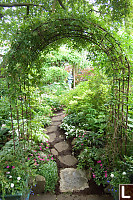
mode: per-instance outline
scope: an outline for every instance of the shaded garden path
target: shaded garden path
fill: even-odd
[[[51,125],[47,128],[46,129],[45,134],[46,132],[49,137],[50,149],[57,163],[58,168],[59,180],[55,193],[56,194],[42,194],[31,196],[30,195],[30,200],[41,200],[45,199],[54,200],[103,200],[112,200],[113,198],[107,195],[103,195],[103,188],[98,187],[94,182],[88,181],[88,179],[87,175],[84,171],[76,169],[76,165],[78,162],[76,158],[72,155],[72,151],[71,144],[70,144],[66,141],[64,132],[59,127],[64,117],[64,115],[63,111],[59,111],[56,115],[52,117],[52,121]]]

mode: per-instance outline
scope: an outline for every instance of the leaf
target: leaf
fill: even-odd
[[[133,119],[129,117],[128,116],[128,121],[133,122]]]
[[[133,124],[126,124],[131,128],[133,128]]]

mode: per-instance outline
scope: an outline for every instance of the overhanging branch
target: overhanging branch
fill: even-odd
[[[38,4],[24,3],[10,3],[12,4],[8,3],[10,4],[6,3],[0,3],[0,7],[16,7],[29,6],[43,6]]]
[[[61,7],[65,10],[65,9],[64,5],[63,5],[61,0],[58,0],[59,3]]]

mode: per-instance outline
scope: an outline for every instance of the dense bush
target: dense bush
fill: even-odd
[[[6,122],[6,120],[8,120],[10,116],[10,105],[8,97],[2,97],[0,100],[0,126]]]
[[[43,99],[44,102],[51,107],[51,109],[53,112],[58,111],[63,109],[64,105],[61,105],[61,104],[58,97],[54,96],[45,96]]]
[[[40,89],[45,93],[51,96],[55,95],[53,96],[59,96],[63,93],[64,93],[65,90],[68,90],[68,84],[65,82],[60,83],[54,82],[56,83],[53,83],[49,85],[43,85]]]
[[[75,77],[75,82],[77,86],[80,82],[85,81],[87,81],[91,78],[89,77],[95,75],[93,73],[94,69],[86,68],[85,69],[81,69]]]
[[[71,90],[70,92],[66,93],[65,97],[63,99],[64,102],[67,106],[68,107],[67,112],[70,113],[74,112],[78,113],[79,111],[86,110],[86,108],[90,108],[91,107],[98,110],[101,110],[101,108],[104,108],[104,104],[107,103],[108,91],[109,84],[104,76],[99,74],[95,74],[95,76],[90,77],[90,79],[88,81],[82,82],[77,86],[75,90]]]
[[[56,162],[52,161],[49,161],[49,162],[40,167],[40,169],[39,174],[45,177],[46,181],[45,190],[45,192],[53,192],[53,193],[55,192],[55,188],[58,180],[58,171]]]
[[[72,90],[63,97],[62,102],[67,106],[66,113],[69,115],[64,118],[64,119],[63,123],[67,123],[69,125],[79,127],[82,129],[89,130],[96,132],[104,132],[105,126],[106,128],[107,116],[107,111],[108,91],[108,85],[105,77],[99,74],[95,74],[95,76],[91,77],[90,77],[89,81],[82,82],[77,86],[75,90]]]
[[[51,67],[47,69],[46,67],[45,72],[43,80],[42,79],[43,84],[51,84],[55,82],[60,83],[58,82],[63,83],[66,78],[67,78],[68,74],[64,69],[65,68],[59,67],[61,68],[57,67]]]
[[[55,186],[57,182],[58,179],[57,166],[50,152],[49,147],[49,143],[37,143],[33,142],[31,146],[25,141],[21,141],[21,143],[17,141],[16,142],[16,150],[18,154],[17,157],[14,152],[13,141],[11,140],[3,147],[1,151],[0,158],[2,162],[0,162],[0,193],[7,194],[13,193],[20,192],[20,193],[24,190],[28,190],[28,185],[25,184],[25,182],[30,176],[34,181],[34,177],[38,174],[44,176],[46,180],[46,184],[45,191],[54,192]],[[29,182],[29,187],[33,186],[31,186]],[[35,184],[34,182],[33,180],[33,185]]]

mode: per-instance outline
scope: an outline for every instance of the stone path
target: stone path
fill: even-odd
[[[30,196],[30,200],[42,200],[46,199],[51,200],[113,200],[113,198],[109,196],[104,195],[100,196],[94,195],[83,195],[84,191],[88,189],[89,189],[89,185],[87,177],[85,171],[75,169],[78,162],[76,158],[72,155],[72,150],[70,144],[69,145],[65,139],[65,136],[60,129],[59,126],[61,124],[64,117],[64,112],[60,112],[56,114],[56,116],[52,117],[52,121],[51,125],[47,128],[45,133],[47,133],[49,137],[49,140],[51,152],[56,160],[58,168],[58,172],[60,177],[59,184],[59,192],[62,194],[57,195],[43,194],[32,196]]]

